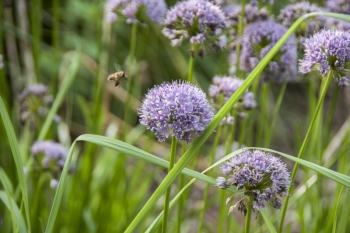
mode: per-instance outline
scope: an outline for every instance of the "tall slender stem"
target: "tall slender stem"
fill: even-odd
[[[179,199],[178,205],[177,220],[177,233],[181,233],[181,227],[182,217],[182,212],[185,200],[185,197],[183,193]],[[179,191],[182,190],[185,184],[185,178],[183,174],[181,174],[179,178]],[[182,143],[182,153],[180,154],[184,154],[185,153],[187,148],[187,144],[186,143]]]
[[[308,142],[310,138],[314,125],[319,113],[321,108],[323,105],[324,98],[330,82],[331,78],[332,80],[332,75],[333,73],[331,69],[327,76],[325,84],[321,92],[318,103],[317,104],[315,112],[312,119],[305,137],[301,147],[298,154],[297,158],[301,158],[306,148]],[[281,233],[283,229],[283,225],[288,204],[292,188],[289,188],[287,196],[283,207],[281,219],[279,229],[279,233]],[[294,181],[299,165],[298,163],[295,163],[292,173],[291,178],[291,182],[295,182]]]
[[[247,207],[247,211],[245,225],[245,231],[243,232],[248,233],[250,232],[250,224],[252,212],[253,196],[250,196],[249,199]]]
[[[188,69],[187,81],[191,83],[192,83],[193,76],[194,62],[195,58],[194,58],[197,51],[198,50],[196,45],[195,44],[192,48],[193,52],[193,54],[190,54],[189,64]]]
[[[207,184],[204,192],[203,199],[203,204],[202,208],[201,213],[198,230],[197,232],[202,232],[203,223],[204,223],[205,214],[207,207],[207,201],[209,192],[210,184]],[[210,165],[214,164],[216,152],[220,137],[222,128],[222,126],[220,125],[217,130],[213,145],[212,150],[210,157]]]
[[[125,105],[124,118],[125,123],[124,127],[124,141],[126,138],[127,133],[128,135],[128,126],[130,122],[130,102],[132,94],[132,88],[133,78],[135,77],[129,77],[127,81],[126,87],[127,91],[127,97]],[[131,38],[130,51],[128,65],[127,69],[130,76],[134,75],[132,71],[133,63],[135,60],[135,56],[137,37],[137,23],[133,23],[132,27]]]
[[[282,85],[281,89],[276,102],[275,106],[271,123],[270,128],[271,129],[267,131],[267,135],[264,148],[268,148],[271,142],[272,137],[272,133],[276,122],[278,113],[283,99],[288,82],[285,81]]]
[[[166,191],[164,205],[164,216],[163,221],[162,232],[165,233],[167,232],[167,224],[169,207],[171,188],[171,186],[170,185]],[[174,166],[175,161],[177,142],[177,140],[173,135],[172,140],[170,155],[170,159],[169,163],[168,172],[169,173]]]
[[[241,36],[243,33],[244,26],[245,10],[245,6],[247,2],[247,0],[243,0],[242,3],[241,8],[241,12],[240,19],[238,27],[238,36]],[[238,77],[240,73],[240,71],[239,73],[240,63],[240,54],[241,48],[239,43],[238,42],[236,49],[236,73]]]

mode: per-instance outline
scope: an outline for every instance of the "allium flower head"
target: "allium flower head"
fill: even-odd
[[[280,15],[278,17],[279,22],[284,26],[288,28],[300,17],[306,14],[313,12],[318,12],[322,11],[322,9],[316,5],[308,2],[301,2],[295,4],[286,6],[285,8],[280,11]],[[306,37],[312,34],[316,31],[323,27],[323,17],[318,16],[315,18],[311,18],[304,20],[300,27],[296,30],[295,34],[298,36]]]
[[[242,46],[240,66],[242,70],[252,71],[260,61],[271,49],[284,34],[287,30],[286,28],[272,20],[266,20],[268,21],[254,23],[248,26],[244,31],[243,37],[241,42]],[[296,62],[297,58],[297,49],[294,35],[293,37],[292,35],[281,48],[277,54],[273,58],[263,72],[263,76],[265,80],[270,80],[279,83],[292,80],[297,72],[297,66]]]
[[[164,0],[107,0],[106,5],[105,3],[106,20],[110,22],[115,22],[117,19],[117,14],[114,12],[118,11],[127,18],[127,23],[132,23],[136,22],[143,21],[143,15],[145,15],[152,21],[161,24],[167,11],[167,7]]]
[[[205,40],[212,42],[216,47],[221,48],[226,47],[226,40],[225,35],[222,34],[225,27],[225,22],[226,18],[219,6],[205,0],[187,0],[178,3],[171,9],[168,12],[165,19],[166,28],[162,31],[165,36],[170,39],[173,46],[180,46],[184,38],[190,38],[190,44],[203,44]]]
[[[330,70],[333,70],[336,78],[340,79],[339,85],[346,83],[346,78],[345,76],[349,75],[348,70],[350,66],[350,33],[345,31],[333,30],[322,30],[306,40],[304,44],[305,46],[305,53],[304,57],[301,61],[300,59],[299,70],[302,73],[307,73],[311,71],[315,68],[317,68],[323,76],[326,76]]]
[[[262,151],[257,150],[253,151],[247,150],[241,153],[222,165],[221,169],[223,173],[228,178],[220,177],[217,180],[217,187],[224,189],[231,186],[234,186],[238,189],[244,191],[244,194],[248,196],[252,196],[254,200],[252,207],[253,209],[258,211],[264,208],[267,203],[271,202],[274,208],[280,209],[281,205],[281,201],[278,197],[283,197],[287,195],[287,191],[290,185],[290,174],[287,170],[286,166],[280,159]],[[245,207],[245,203],[241,203],[241,207]]]
[[[224,104],[234,93],[241,85],[244,81],[236,77],[230,76],[215,76],[213,79],[213,83],[209,88],[209,95],[214,103],[220,104]],[[254,99],[254,94],[251,92],[246,91],[246,92],[241,98],[234,108],[239,111],[248,110],[255,108],[257,104],[256,103]],[[224,120],[227,120],[232,118],[228,118]],[[220,98],[222,98],[221,102]]]
[[[334,12],[346,14],[350,14],[350,1],[348,0],[327,0],[326,4],[326,8],[332,12]]]
[[[25,88],[22,92],[19,97],[21,104],[21,120],[24,121],[29,120],[34,126],[36,122],[35,117],[44,117],[46,116],[53,101],[53,97],[50,95],[48,95],[48,89],[45,85],[41,84],[32,84]],[[60,121],[60,117],[56,115],[55,117],[55,121],[58,122]]]
[[[209,123],[213,117],[213,110],[207,100],[204,92],[196,86],[185,82],[175,81],[171,83],[164,83],[149,90],[139,110],[140,123],[147,126],[157,137],[159,141],[164,141],[172,131],[172,135],[181,141],[192,142],[192,133],[199,135]]]
[[[42,168],[47,169],[49,169],[53,171],[57,170],[61,170],[63,167],[68,153],[67,149],[62,146],[61,144],[50,141],[37,141],[32,145],[31,150],[31,151],[33,155],[41,164]]]

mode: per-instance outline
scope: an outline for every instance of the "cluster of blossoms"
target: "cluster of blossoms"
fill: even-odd
[[[234,48],[237,42],[236,42],[238,35],[238,29],[241,16],[242,7],[239,5],[230,4],[222,9],[227,16],[226,24],[229,29],[230,27],[229,36],[229,40],[231,44],[229,47]],[[267,20],[269,17],[268,13],[265,7],[259,9],[258,7],[250,4],[246,4],[245,6],[244,13],[243,25],[245,27],[250,24]]]
[[[49,89],[45,85],[41,84],[32,84],[25,88],[21,94],[20,93],[19,99],[21,103],[21,120],[24,121],[29,120],[35,127],[36,121],[36,116],[44,117],[48,114],[48,110],[54,99],[51,95],[47,95]],[[61,120],[59,116],[55,115],[54,120],[55,122],[59,122]]]
[[[240,68],[249,72],[253,70],[260,61],[271,49],[284,34],[287,30],[286,28],[272,20],[265,20],[267,21],[250,24],[244,31],[241,43],[242,47],[240,64]],[[269,80],[280,83],[293,80],[297,72],[297,49],[295,37],[291,36],[269,63],[262,73],[265,80]]]
[[[222,105],[226,102],[241,85],[245,81],[236,77],[230,76],[215,76],[213,79],[213,84],[209,88],[209,95],[214,103]],[[254,99],[254,94],[251,92],[246,91],[246,92],[241,98],[239,102],[234,106],[235,110],[241,112],[240,116],[245,116],[243,110],[249,110],[256,107],[258,105]],[[222,123],[229,124],[233,124],[233,118],[229,116],[224,118]]]
[[[213,43],[214,47],[220,49],[225,47],[227,42],[226,36],[222,34],[225,27],[226,18],[219,6],[205,0],[188,0],[177,3],[173,8],[169,10],[166,16],[165,21],[166,28],[162,31],[165,36],[171,40],[172,46],[179,46],[185,38],[190,38],[190,44],[201,44],[203,45],[206,40]]]
[[[246,196],[252,196],[254,201],[253,201],[252,209],[258,211],[264,208],[270,200],[274,208],[280,209],[282,204],[278,196],[283,197],[287,195],[287,191],[290,185],[290,174],[287,170],[286,165],[278,158],[270,154],[257,150],[253,151],[247,150],[241,153],[222,165],[221,169],[223,173],[228,178],[220,177],[217,178],[217,186],[220,188],[225,189],[231,186],[235,186],[238,190],[242,190]],[[241,211],[246,212],[246,206],[242,200],[239,206]]]
[[[314,12],[321,12],[322,10],[321,8],[314,4],[312,4],[308,2],[302,2],[295,4],[286,6],[285,8],[281,10],[278,19],[281,24],[286,27],[289,28],[297,19],[306,14]],[[318,16],[315,18],[309,18],[304,21],[303,22],[301,26],[297,29],[295,33],[297,36],[306,37],[313,34],[314,32],[319,30],[323,25],[322,21],[324,20],[323,17]]]
[[[213,109],[207,100],[204,92],[196,86],[188,83],[179,81],[180,82],[165,83],[150,89],[143,101],[141,108],[139,109],[140,123],[147,126],[156,136],[159,141],[164,141],[169,135],[170,131],[172,131],[172,135],[178,139],[187,142],[192,142],[192,133],[201,134],[213,117]]]
[[[106,20],[110,22],[115,22],[117,19],[117,15],[115,12],[119,10],[121,14],[127,18],[127,23],[132,23],[136,22],[143,21],[142,13],[145,13],[150,20],[161,24],[167,11],[167,7],[164,0],[107,0],[105,7]]]
[[[68,152],[66,148],[64,148],[61,144],[50,141],[38,141],[33,144],[31,148],[31,152],[36,160],[39,167],[38,170],[42,170],[51,172],[54,177],[50,182],[50,186],[54,188],[59,183],[57,182],[58,174],[63,168],[67,157]]]
[[[350,1],[348,0],[327,0],[326,5],[327,9],[328,9],[333,12],[336,12],[346,14],[350,14]]]
[[[322,30],[306,40],[304,44],[305,46],[305,52],[304,58],[300,60],[299,71],[302,73],[307,73],[311,71],[315,68],[324,76],[328,74],[330,70],[333,70],[336,78],[338,78],[339,86],[348,85],[348,81],[345,75],[349,75],[348,70],[350,63],[350,33],[345,31],[333,30]]]

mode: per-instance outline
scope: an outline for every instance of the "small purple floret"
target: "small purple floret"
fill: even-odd
[[[64,165],[68,153],[67,149],[62,146],[61,144],[50,141],[38,141],[33,144],[31,148],[31,152],[34,156],[38,156],[39,154],[43,154],[44,156],[41,161],[42,165],[44,168],[48,168],[49,164],[53,162],[59,167],[62,169]]]
[[[137,14],[141,6],[145,6],[147,16],[154,22],[161,24],[167,11],[167,7],[164,0],[107,0],[105,7],[105,17],[108,22],[115,22],[117,19],[117,15],[115,12],[119,10],[121,14],[127,17],[127,23],[139,22],[140,19],[137,19]]]
[[[180,140],[188,142],[192,142],[192,133],[201,134],[213,117],[213,109],[207,101],[205,93],[198,87],[187,82],[175,81],[171,83],[165,83],[150,89],[143,101],[141,108],[139,109],[140,123],[147,126],[156,136],[159,141],[164,141],[170,134]]]

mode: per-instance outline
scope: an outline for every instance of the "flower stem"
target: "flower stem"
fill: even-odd
[[[128,133],[128,125],[131,121],[130,120],[130,102],[132,94],[132,87],[133,77],[129,77],[126,84],[127,93],[127,97],[125,105],[124,119],[125,123],[124,128],[125,126],[124,133],[124,140],[125,140]],[[130,51],[128,65],[127,69],[128,69],[129,76],[133,76],[132,69],[133,63],[135,60],[135,56],[137,37],[137,23],[133,23],[132,27],[131,38]]]
[[[170,198],[171,186],[169,186],[169,187],[166,191],[164,205],[164,214],[162,230],[163,233],[167,232],[167,225],[169,206]],[[177,142],[177,140],[173,135],[172,140],[170,155],[170,158],[168,172],[169,173],[174,166],[175,161]]]
[[[196,52],[197,54],[198,46],[196,45],[195,44],[192,48],[193,52],[194,53],[190,55],[189,63],[188,72],[187,81],[191,83],[192,83],[193,74],[194,64],[194,60],[196,59],[194,59]]]
[[[242,3],[241,8],[241,12],[240,19],[238,27],[238,36],[241,36],[243,33],[244,25],[245,7],[247,0],[243,0]],[[241,50],[240,43],[238,43],[236,49],[236,72],[237,76],[239,76],[240,58],[240,52]]]
[[[267,135],[264,148],[269,148],[271,141],[272,137],[272,133],[275,125],[278,113],[283,99],[288,82],[285,81],[282,85],[279,95],[278,95],[274,110],[271,123],[270,128],[267,132]]]
[[[179,199],[178,205],[177,222],[177,233],[180,233],[181,231],[181,227],[182,217],[182,212],[185,200],[184,193]],[[181,174],[179,178],[179,191],[183,189],[185,184],[185,178],[183,174]],[[187,148],[187,144],[186,143],[182,143],[182,153],[180,154],[184,154]]]
[[[203,199],[203,204],[200,217],[198,231],[196,232],[202,232],[203,223],[204,223],[205,214],[207,206],[207,201],[209,192],[210,184],[207,184],[204,192]],[[212,146],[212,151],[210,157],[210,165],[212,165],[214,163],[215,159],[215,157],[221,133],[222,126],[220,125],[219,125],[214,141],[213,148]]]
[[[250,224],[252,212],[253,196],[250,196],[249,199],[247,207],[247,212],[245,224],[245,231],[243,232],[248,233],[250,232]]]
[[[331,78],[332,80],[332,75],[333,73],[331,69],[327,76],[326,81],[321,92],[315,111],[304,140],[298,154],[297,158],[301,158],[306,148],[307,144],[309,140],[316,120],[323,104],[324,98],[330,82]],[[281,219],[279,229],[279,233],[283,232],[283,225],[288,204],[292,188],[289,188],[287,196],[283,207]],[[298,163],[295,163],[292,173],[291,177],[291,181],[293,184],[299,165]]]

